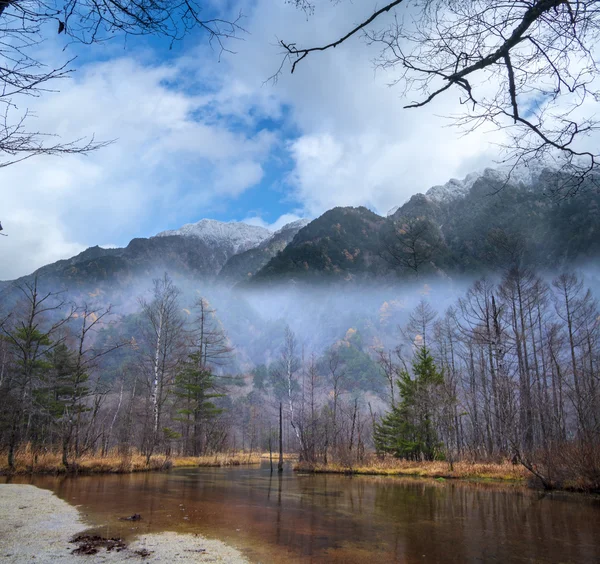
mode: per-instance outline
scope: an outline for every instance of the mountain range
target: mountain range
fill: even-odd
[[[245,285],[286,281],[319,280],[347,282],[377,280],[395,281],[399,278],[451,278],[462,275],[476,275],[503,268],[514,260],[543,271],[582,265],[600,256],[600,195],[592,184],[581,186],[577,194],[569,198],[558,198],[553,194],[570,179],[551,169],[529,170],[511,174],[493,169],[487,170],[431,188],[426,194],[416,194],[384,218],[365,208],[338,207],[326,212],[299,231],[292,241],[255,274]]]
[[[155,237],[134,239],[124,248],[92,247],[73,257],[44,266],[31,275],[64,288],[85,290],[101,286],[125,285],[140,276],[151,276],[164,270],[194,279],[213,280],[228,286],[243,286],[310,281],[334,281],[342,283],[415,277],[448,277],[498,268],[517,254],[526,263],[544,269],[553,269],[594,259],[600,255],[600,196],[597,191],[582,185],[576,197],[558,199],[552,196],[554,188],[565,179],[557,171],[542,168],[511,174],[490,168],[430,189],[424,194],[416,194],[386,217],[362,207],[337,207],[312,220],[298,220],[274,232],[265,228],[241,223],[224,223],[208,219],[173,230],[160,232]]]

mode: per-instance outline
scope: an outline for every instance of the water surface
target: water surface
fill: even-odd
[[[223,540],[240,549],[252,561],[270,563],[330,562],[334,563],[395,562],[553,562],[600,563],[600,499],[566,494],[548,496],[519,487],[388,477],[351,477],[336,475],[271,474],[267,466],[206,469],[177,469],[163,473],[67,477],[35,476],[16,480],[52,490],[62,499],[79,507],[95,530],[105,535],[121,535],[127,538],[146,532],[172,531],[201,534]],[[143,515],[140,522],[126,522],[118,519],[136,513]]]

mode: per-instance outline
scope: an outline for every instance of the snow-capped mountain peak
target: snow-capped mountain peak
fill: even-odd
[[[300,230],[311,222],[311,220],[304,218],[299,219],[286,224],[278,230],[272,235],[275,235],[290,230]]]
[[[226,246],[230,248],[232,254],[236,254],[257,246],[262,242],[273,235],[272,231],[266,228],[247,224],[239,222],[233,222],[227,223],[209,219],[203,219],[196,223],[186,224],[179,229],[162,231],[155,237],[173,236],[173,235],[198,238],[207,244],[213,246]]]
[[[461,180],[454,178],[450,180],[444,185],[438,185],[431,188],[425,193],[427,197],[437,202],[446,202],[463,197],[467,194],[475,182],[482,177],[496,175],[499,173],[492,169],[484,169],[486,170],[471,173]]]
[[[538,180],[543,171],[548,168],[547,165],[531,163],[529,166],[511,167],[502,167],[498,169],[489,168],[469,174],[462,180],[453,178],[445,184],[432,187],[426,192],[426,196],[430,199],[437,202],[448,202],[455,199],[465,197],[477,180],[482,178],[497,181],[502,181],[512,185],[520,185],[531,186],[534,182]]]

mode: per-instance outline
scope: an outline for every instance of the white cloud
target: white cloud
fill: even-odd
[[[2,217],[6,231],[10,233],[10,242],[2,247],[2,265],[0,279],[8,279],[28,273],[49,262],[70,256],[86,247],[108,239],[126,244],[133,237],[153,234],[196,210],[199,215],[210,206],[238,196],[262,179],[264,162],[278,138],[268,131],[237,130],[230,127],[227,120],[214,120],[202,114],[213,100],[167,86],[183,69],[173,65],[147,66],[130,58],[118,59],[84,66],[59,94],[47,94],[29,106],[39,117],[29,125],[43,131],[55,131],[65,140],[94,135],[99,140],[116,139],[115,143],[88,156],[40,157],[1,169]]]
[[[238,196],[249,187],[258,183],[263,178],[263,169],[259,163],[248,160],[244,160],[235,163],[219,171],[219,176],[215,179],[214,188],[218,194],[233,196]]]
[[[458,98],[450,94],[434,104],[418,110],[404,110],[399,89],[387,86],[395,76],[381,71],[375,72],[372,61],[379,52],[357,38],[350,40],[334,50],[310,55],[298,65],[293,76],[286,70],[275,85],[261,87],[274,94],[286,106],[299,133],[287,146],[294,166],[288,178],[291,194],[287,195],[309,215],[319,214],[335,205],[367,205],[381,214],[404,202],[410,195],[472,171],[470,164],[477,164],[478,168],[492,164],[498,149],[489,145],[491,141],[497,141],[503,136],[478,131],[467,136],[448,126],[450,122],[440,116],[459,112]],[[249,27],[252,34],[245,47],[231,62],[238,81],[243,80],[257,88],[277,69],[281,59],[281,50],[274,46],[277,37],[300,45],[318,45],[340,36],[372,9],[362,3],[321,3],[317,15],[308,19],[288,4],[263,0],[254,7]]]
[[[51,213],[46,213],[36,210],[28,214],[22,213],[10,217],[10,221],[3,224],[5,232],[8,236],[1,239],[0,244],[0,254],[1,258],[0,271],[0,279],[10,279],[18,275],[25,274],[31,270],[31,265],[41,265],[75,255],[84,250],[85,246],[75,242],[71,242],[66,236],[62,227],[58,221],[52,217]]]
[[[287,224],[288,224],[303,218],[305,216],[301,216],[294,213],[285,213],[278,217],[274,222],[270,223],[266,221],[259,216],[256,215],[250,216],[241,221],[245,223],[266,228],[272,231],[277,231]]]

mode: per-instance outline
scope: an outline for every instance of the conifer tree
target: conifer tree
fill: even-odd
[[[400,373],[397,383],[401,400],[390,411],[375,428],[375,444],[378,452],[391,454],[399,458],[432,460],[439,454],[440,446],[435,426],[436,416],[439,405],[439,393],[444,381],[443,374],[436,366],[433,358],[426,347],[422,346],[417,351],[412,365],[413,377],[405,370]]]
[[[183,406],[178,411],[178,420],[184,422],[186,450],[195,457],[204,453],[206,449],[206,424],[212,419],[221,413],[222,409],[218,408],[212,400],[224,396],[215,392],[215,380],[211,369],[203,363],[203,352],[199,350],[194,353],[190,354],[187,361],[175,379],[175,395],[182,399]]]

